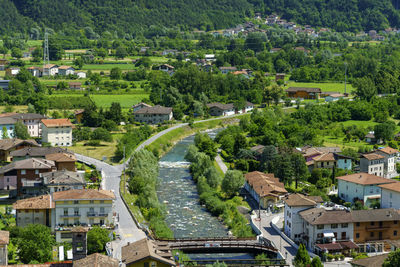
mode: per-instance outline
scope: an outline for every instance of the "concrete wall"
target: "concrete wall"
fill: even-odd
[[[349,202],[353,203],[353,198],[358,198],[362,200],[366,203],[368,199],[368,197],[380,197],[381,192],[380,188],[376,185],[362,185],[349,182],[341,180],[338,180],[338,195],[339,197],[347,202]]]
[[[381,189],[381,208],[391,208],[400,209],[400,192],[397,192],[390,190],[382,188]]]
[[[53,146],[72,146],[72,127],[60,127],[56,128],[50,127],[52,128],[47,128],[43,123],[42,126],[42,141],[48,143],[49,143]]]

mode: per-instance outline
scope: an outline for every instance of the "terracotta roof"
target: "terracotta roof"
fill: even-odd
[[[0,231],[0,244],[3,245],[9,244],[9,232],[7,231]]]
[[[0,140],[0,150],[8,150],[16,147],[20,145],[25,144],[38,147],[39,146],[35,140],[24,140],[13,138],[15,139],[4,139]]]
[[[141,102],[137,104],[131,107],[134,108],[141,106],[147,107],[151,107],[152,106],[143,102]]]
[[[66,127],[70,126],[72,127],[73,125],[69,119],[44,119],[41,122],[48,128],[53,127],[68,126]]]
[[[108,200],[115,199],[115,196],[113,192],[108,190],[85,189],[84,189],[75,189],[73,190],[61,191],[53,193],[53,197],[54,201],[67,200]]]
[[[163,256],[159,255],[162,253],[157,249],[157,245],[151,240],[145,238],[138,241],[131,243],[126,246],[122,247],[121,253],[122,257],[122,261],[127,265],[134,263],[146,258],[151,258],[157,261],[159,261],[169,266],[175,266],[175,262],[172,259],[172,253],[163,253]]]
[[[68,66],[62,65],[63,66],[59,66],[58,69],[66,70],[71,68],[74,69],[72,66]]]
[[[282,200],[290,207],[301,206],[316,206],[318,202],[319,203],[322,203],[323,201],[322,197],[320,196],[306,196],[301,194],[295,193],[297,194],[291,194]]]
[[[43,184],[46,185],[71,185],[76,184],[81,185],[85,185],[86,183],[83,177],[83,175],[77,172],[73,172],[65,170],[60,171],[41,173],[41,177],[43,178]]]
[[[321,244],[314,245],[324,251],[325,250],[331,251],[338,250],[351,249],[355,249],[359,248],[358,245],[351,241],[340,241],[340,242]]]
[[[71,230],[71,232],[79,233],[80,232],[82,233],[87,232],[89,231],[89,227],[79,226],[75,226],[77,227],[73,227]]]
[[[50,209],[54,207],[54,203],[52,201],[51,195],[43,195],[41,196],[24,199],[18,200],[13,204],[13,208],[17,210],[20,209],[30,209],[28,210],[35,209]]]
[[[371,161],[371,160],[384,159],[384,156],[380,155],[376,153],[367,153],[369,154],[364,154],[360,156],[363,157]]]
[[[306,157],[319,154],[330,153],[338,153],[342,152],[340,147],[305,147],[301,148],[301,151],[304,155]]]
[[[283,183],[279,182],[279,179],[274,177],[274,174],[266,174],[261,172],[255,171],[245,174],[245,178],[247,182],[259,196],[263,197],[269,195],[273,195],[275,196],[285,194],[287,193]]]
[[[330,94],[330,97],[337,98],[343,97],[346,95],[338,93],[336,94]]]
[[[15,161],[1,168],[0,169],[0,174],[3,174],[8,172],[12,170],[28,169],[37,170],[41,169],[44,170],[51,170],[55,165],[54,161],[38,158],[30,158],[22,160],[16,161]]]
[[[172,108],[168,107],[165,107],[158,105],[151,107],[144,107],[139,110],[132,112],[135,114],[169,114],[172,112]]]
[[[73,152],[67,150],[62,148],[56,147],[24,147],[26,148],[16,150],[11,152],[10,155],[14,157],[23,157],[27,156],[34,157],[44,157],[48,154],[61,153],[66,153],[73,154]]]
[[[71,86],[80,86],[83,84],[80,82],[69,82],[68,85]]]
[[[327,210],[323,208],[313,208],[305,210],[299,213],[302,218],[309,223],[313,225],[324,224],[329,224],[348,223],[353,221],[352,216],[350,212],[345,210]]]
[[[390,147],[384,147],[386,148],[381,148],[377,150],[390,155],[391,154],[395,154],[399,153],[399,151]]]
[[[74,154],[64,153],[53,153],[51,154],[46,154],[45,157],[47,160],[51,160],[57,162],[76,162],[77,160],[75,155]]]
[[[235,107],[234,106],[232,103],[228,104],[224,104],[217,102],[213,102],[215,103],[210,103],[206,105],[209,108],[215,107],[220,109],[223,110],[231,110]]]
[[[337,177],[337,179],[346,181],[358,184],[364,185],[383,184],[392,183],[396,182],[396,181],[388,179],[371,174],[370,174],[362,172],[361,173],[357,173],[344,176]]]
[[[58,67],[58,65],[52,64],[47,64],[42,67],[47,68],[51,68]]]
[[[396,209],[392,208],[387,208],[385,209],[380,209],[358,210],[353,210],[352,209],[351,214],[353,218],[353,222],[361,222],[382,221],[396,221],[400,220],[400,215]]]
[[[291,87],[287,89],[286,88],[286,92],[293,92],[304,91],[310,93],[321,93],[321,89],[319,88],[315,88],[299,87]]]
[[[387,253],[385,254],[383,254],[369,257],[361,259],[351,261],[352,266],[373,267],[382,266],[383,264],[383,263],[388,256],[389,254]]]
[[[381,186],[381,188],[397,192],[400,192],[400,182],[394,182],[392,183],[379,185],[380,188]]]
[[[314,161],[334,161],[336,160],[334,154],[335,153],[323,153],[325,154],[319,155],[313,158]]]
[[[98,253],[94,253],[82,259],[74,261],[73,264],[74,267],[118,267],[119,265],[119,260]]]
[[[74,114],[75,115],[83,114],[85,110],[83,109],[79,109],[75,111]]]

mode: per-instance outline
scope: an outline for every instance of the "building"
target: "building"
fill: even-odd
[[[75,189],[71,190],[53,192],[54,210],[54,216],[53,218],[56,229],[56,241],[59,242],[70,240],[72,239],[71,231],[74,225],[88,226],[89,227],[96,225],[108,227],[113,227],[114,223],[113,212],[113,201],[115,200],[115,196],[112,191],[91,189]]]
[[[396,158],[399,152],[399,151],[390,147],[386,147],[382,148],[379,148],[374,152],[378,154],[384,156],[384,175],[382,175],[386,178],[393,178],[397,176],[398,176],[396,168]]]
[[[382,140],[381,139],[377,140],[375,137],[375,135],[374,131],[370,131],[369,133],[365,135],[365,140],[367,143],[374,144],[381,144],[382,142]]]
[[[135,121],[143,123],[154,124],[163,123],[163,122],[172,120],[173,116],[172,108],[160,106],[161,105],[155,105],[157,106],[149,107],[145,107],[133,112],[135,119]]]
[[[352,216],[349,210],[327,210],[324,208],[312,208],[300,212],[299,215],[304,220],[303,227],[303,232],[301,236],[302,241],[308,249],[318,253],[327,251],[332,252],[345,252],[343,251],[359,248],[353,242],[353,221]],[[338,245],[331,245],[336,244]]]
[[[20,68],[16,67],[10,67],[12,68],[7,68],[5,71],[6,76],[15,76],[20,72]]]
[[[133,112],[135,112],[143,108],[148,107],[152,107],[152,106],[143,102],[137,104],[133,106],[132,105]]]
[[[56,192],[61,191],[76,189],[85,189],[86,183],[82,173],[68,171],[66,170],[59,170],[53,172],[41,173],[40,176],[43,181],[43,185],[46,189],[47,192],[52,193]]]
[[[54,206],[51,195],[41,195],[41,196],[30,198],[18,200],[13,204],[13,207],[16,211],[16,225],[20,227],[24,227],[30,224],[41,224],[53,228],[52,219],[52,214]]]
[[[68,85],[69,89],[77,90],[81,90],[82,88],[82,83],[80,82],[69,82]]]
[[[74,112],[76,123],[80,124],[81,123],[82,123],[83,118],[83,114],[85,110],[84,109],[80,109],[78,110],[77,110]]]
[[[367,153],[369,154],[365,154],[361,155],[360,160],[360,170],[361,172],[365,172],[371,174],[382,177],[384,176],[384,156],[381,155],[376,153]]]
[[[0,168],[0,187],[1,189],[10,191],[10,196],[37,195],[42,193],[42,181],[40,177],[40,173],[55,171],[55,165],[54,161],[47,160],[38,158],[31,158],[27,159],[13,162],[5,166]]]
[[[4,90],[8,90],[9,88],[9,86],[10,80],[0,80],[0,88]]]
[[[284,196],[288,193],[285,188],[283,183],[279,182],[279,178],[275,178],[274,174],[266,174],[258,171],[254,171],[249,173],[245,174],[245,183],[244,187],[249,193],[257,202],[261,208],[265,209],[270,208],[271,210],[273,206],[281,205],[282,208],[284,206],[280,202]]]
[[[167,64],[163,64],[159,66],[159,70],[162,71],[166,72],[170,74],[172,74],[173,73],[175,68],[171,65]]]
[[[275,81],[279,81],[280,80],[284,81],[285,77],[286,74],[284,73],[276,73],[275,77]]]
[[[310,160],[306,162],[307,166],[309,167],[310,171],[315,168],[331,168],[329,169],[336,168],[350,170],[352,169],[352,158],[340,154],[329,152],[325,153],[315,156]]]
[[[296,87],[291,87],[285,90],[288,95],[288,97],[293,98],[312,99],[318,99],[320,94],[321,94],[321,89],[319,88],[314,88]]]
[[[388,256],[389,254],[387,253],[385,254],[384,254],[373,256],[356,260],[353,260],[348,263],[350,263],[352,267],[373,267],[382,266],[385,260]]]
[[[73,267],[89,267],[87,266],[94,267],[119,267],[119,260],[103,255],[99,253],[95,253],[78,260],[75,260],[74,258]]]
[[[357,173],[339,177],[335,178],[338,180],[338,196],[345,201],[353,203],[357,200],[361,200],[364,205],[369,205],[372,200],[379,200],[381,196],[381,190],[380,185],[388,184],[396,182],[396,181],[388,179],[371,174],[360,172],[362,173]]]
[[[71,242],[72,248],[73,258],[74,264],[78,265],[79,266],[94,266],[92,262],[90,265],[89,261],[94,258],[96,262],[97,256],[96,257],[97,253],[96,254],[92,254],[91,257],[87,257],[87,237],[88,227],[78,226],[73,228],[72,228],[71,232],[72,236],[72,244]],[[80,260],[86,258],[86,260],[84,260],[80,261],[78,260]],[[75,261],[78,261],[78,263]],[[82,265],[85,264],[87,265]]]
[[[376,251],[382,252],[385,246],[389,249],[391,245],[386,242],[389,240],[396,240],[400,239],[400,215],[398,211],[392,208],[387,208],[385,209],[355,210],[351,211],[354,225],[354,240],[362,249],[362,251],[368,251],[367,247],[380,243],[380,247]]]
[[[69,66],[59,66],[58,69],[58,75],[66,76],[69,75],[73,75],[75,71],[75,69],[73,67]]]
[[[305,196],[301,194],[291,194],[283,199],[285,204],[284,209],[284,232],[290,239],[295,240],[300,240],[300,236],[303,231],[303,221],[300,216],[299,212],[312,208],[319,207],[319,204],[323,202],[322,198],[319,196]]]
[[[336,94],[331,94],[325,97],[325,101],[328,102],[332,102],[337,101],[344,98],[345,96],[344,94],[338,93]]]
[[[57,170],[65,170],[72,171],[72,172],[76,171],[76,167],[75,164],[77,161],[75,154],[67,153],[55,153],[51,154],[46,154],[45,157],[48,160],[54,161],[56,166]]]
[[[135,242],[129,243],[121,249],[122,262],[128,267],[141,266],[159,266],[161,267],[176,266],[171,253],[168,249],[164,250],[160,250],[159,246],[152,240],[146,238]]]
[[[207,106],[209,109],[209,114],[212,116],[225,116],[234,115],[235,113],[235,109],[233,104],[223,104],[217,102],[213,103],[207,104]]]
[[[56,76],[54,75],[58,74],[58,65],[52,64],[47,64],[43,66],[43,74],[41,75],[46,76]]]
[[[5,266],[9,265],[8,264],[8,252],[9,236],[9,232],[7,231],[0,231],[0,265]]]
[[[380,185],[381,191],[381,200],[380,205],[381,203],[381,208],[391,208],[400,209],[400,182],[393,182],[395,183],[384,184]]]
[[[9,116],[17,121],[21,121],[26,127],[27,125],[29,136],[37,138],[41,137],[41,130],[42,132],[41,124],[41,120],[47,118],[43,115],[34,113],[15,113]]]
[[[41,121],[42,125],[42,143],[49,143],[53,146],[72,146],[72,129],[73,125],[69,119],[45,119]]]
[[[9,138],[14,138],[15,134],[14,133],[15,128],[14,126],[16,122],[15,118],[7,117],[0,116],[0,141],[5,135]]]
[[[231,72],[234,72],[238,69],[235,67],[220,67],[219,70],[220,70],[222,74],[227,74]]]
[[[73,154],[73,152],[67,150],[62,148],[56,147],[24,147],[26,148],[19,149],[11,152],[10,155],[11,156],[13,161],[17,161],[29,158],[40,158],[45,159],[46,155],[51,154],[60,153],[64,153]]]
[[[42,77],[43,73],[43,69],[39,67],[32,66],[32,67],[27,68],[27,70],[33,75],[31,76],[38,77]]]
[[[4,139],[0,140],[0,161],[5,162],[9,162],[13,159],[12,158],[10,154],[11,153],[16,150],[22,149],[28,147],[37,147],[39,146],[36,141],[32,140],[23,140],[14,138],[12,139]]]
[[[86,75],[87,76],[85,72],[79,71],[81,72],[76,72],[76,76],[77,75],[79,79],[86,79]]]

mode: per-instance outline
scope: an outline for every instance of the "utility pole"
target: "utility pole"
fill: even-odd
[[[347,62],[343,63],[345,64],[345,95],[347,92],[347,87],[346,89],[347,81]]]
[[[48,33],[46,29],[45,28],[44,39],[44,45],[43,50],[44,48],[43,55],[43,76],[45,75],[45,71],[47,68],[47,73],[48,77],[50,75],[49,72],[49,52],[48,37]]]
[[[260,210],[261,204],[260,206],[261,200],[262,200],[261,195],[263,191],[263,186],[261,186],[261,193],[259,197],[259,228],[262,235],[261,220],[261,208]]]
[[[124,194],[126,194],[126,182],[125,169],[126,165],[125,164],[125,144],[123,147],[123,162],[124,170],[123,168],[124,182],[123,184],[124,188]]]

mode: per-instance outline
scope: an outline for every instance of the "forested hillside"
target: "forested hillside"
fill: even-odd
[[[134,34],[148,29],[149,25],[163,26],[171,28],[177,26],[181,29],[194,29],[211,30],[231,27],[244,21],[246,17],[252,17],[254,13],[259,12],[264,16],[272,13],[276,13],[286,19],[294,21],[302,25],[308,24],[313,26],[328,27],[341,31],[379,30],[389,27],[400,27],[400,13],[395,8],[397,0],[367,0],[212,0],[171,0],[167,1],[155,0],[48,0],[0,0],[0,33],[8,33],[12,31],[18,31],[29,32],[32,27],[49,27],[57,31],[90,27],[99,34],[105,31]]]

